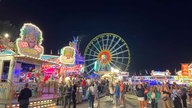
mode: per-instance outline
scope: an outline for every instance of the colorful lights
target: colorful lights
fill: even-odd
[[[64,64],[74,64],[75,60],[75,55],[76,53],[74,48],[70,46],[67,46],[61,49],[61,51],[60,62]]]
[[[112,58],[111,53],[109,50],[102,50],[98,55],[98,60],[102,62],[102,64],[108,64],[111,60],[112,59],[111,56]]]
[[[21,38],[19,38],[16,40],[16,44],[18,52],[21,55],[26,55],[34,57],[41,57],[44,52],[44,48],[41,46],[43,38],[42,37],[42,33],[40,29],[36,26],[30,23],[25,23],[21,29],[21,33],[20,34]]]

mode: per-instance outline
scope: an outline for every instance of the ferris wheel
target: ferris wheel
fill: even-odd
[[[104,33],[102,34],[101,34],[92,39],[87,46],[84,53],[85,63],[85,70],[89,73],[96,71],[111,71],[112,67],[114,69],[117,69],[121,71],[128,71],[128,69],[130,61],[130,51],[128,46],[126,42],[119,36],[115,34],[111,33]]]

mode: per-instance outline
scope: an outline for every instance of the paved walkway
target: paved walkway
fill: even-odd
[[[137,96],[128,94],[125,94],[125,100],[126,98],[125,107],[123,108],[139,108],[139,103],[137,99]],[[113,108],[113,106],[112,102],[109,101],[109,97],[107,96],[103,97],[100,99],[100,108]],[[86,108],[88,107],[88,103],[89,102],[85,101],[79,104],[78,103],[76,108]],[[162,108],[162,101],[164,101],[160,99],[158,104],[158,108]],[[63,108],[63,106],[57,106],[55,107],[51,107],[54,108]],[[192,108],[192,105],[188,105],[188,108]],[[121,108],[119,105],[117,108]],[[149,108],[151,108],[150,106]],[[71,106],[72,108],[72,105]]]

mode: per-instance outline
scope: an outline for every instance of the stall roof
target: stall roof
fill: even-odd
[[[46,60],[54,59],[58,59],[60,57],[56,55],[44,55],[40,58]]]
[[[0,51],[0,55],[11,55],[15,54],[15,52],[9,49],[1,49]]]
[[[26,60],[32,62],[45,63],[49,63],[58,64],[55,62],[51,61],[40,58],[32,57],[33,56],[19,55],[15,55],[13,56],[19,60]]]

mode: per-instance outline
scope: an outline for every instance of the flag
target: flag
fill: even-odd
[[[51,56],[53,52],[52,51],[51,49],[50,52]]]
[[[177,72],[175,67],[174,73],[175,71],[175,75],[177,75]]]

